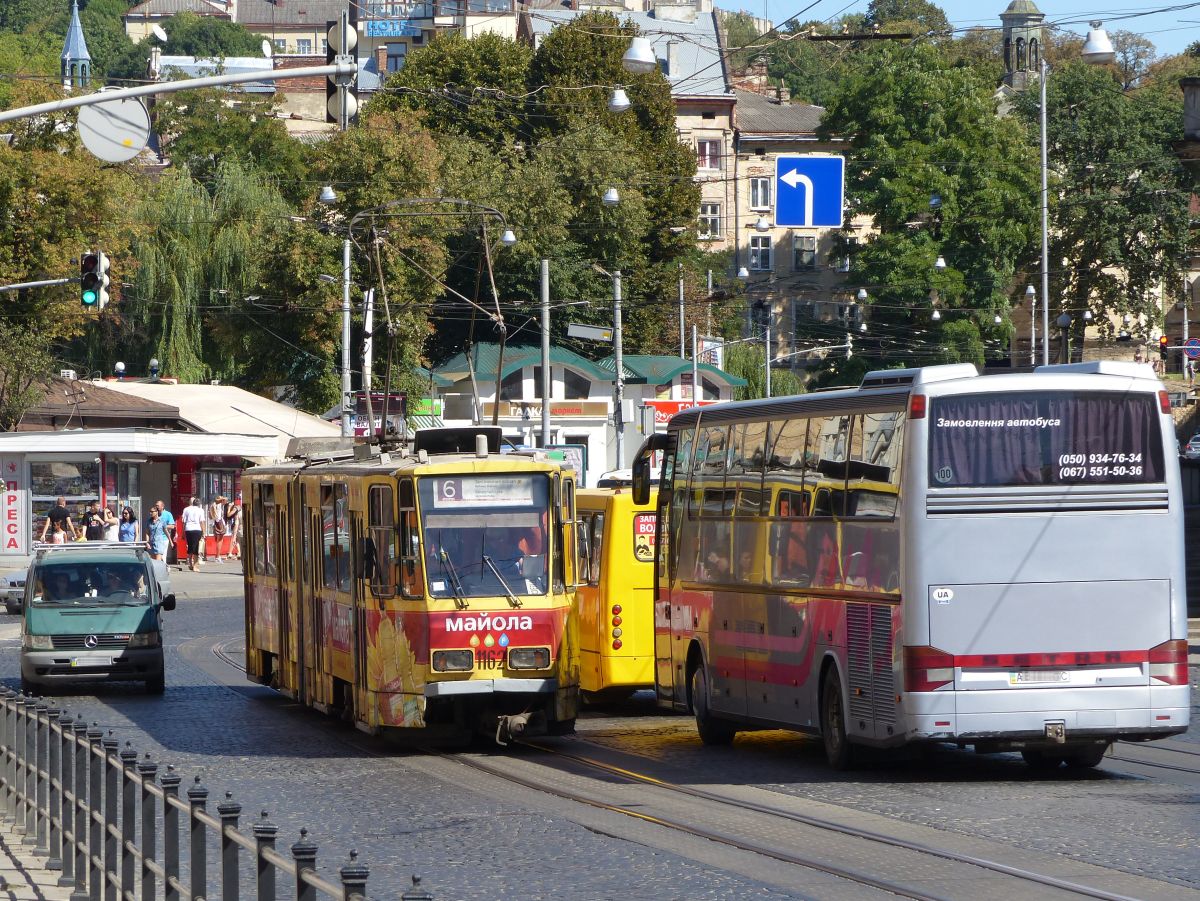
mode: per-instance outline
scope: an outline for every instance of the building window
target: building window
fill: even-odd
[[[524,399],[524,390],[523,369],[518,368],[503,378],[501,383],[500,400],[505,401],[520,401]]]
[[[569,400],[584,399],[588,398],[590,394],[591,383],[586,377],[567,368],[563,368],[564,398]]]
[[[815,236],[794,235],[793,240],[793,267],[794,271],[812,270],[816,268],[816,248],[817,240]]]
[[[297,39],[297,54],[302,55],[312,55],[312,39]]]
[[[750,237],[750,260],[749,269],[757,271],[772,271],[772,238],[768,235]]]
[[[715,120],[716,116],[716,113],[712,111],[703,111],[702,114],[702,120]]]
[[[397,43],[393,44],[387,44],[387,72],[396,72],[403,68],[406,56],[407,45],[403,43]]]
[[[287,49],[286,40],[281,38],[274,39],[274,50],[278,53],[286,53]]]
[[[697,141],[697,168],[703,170],[721,170],[721,144],[720,140],[702,139]]]
[[[771,195],[772,179],[768,177],[752,177],[750,181],[750,208],[755,210],[770,209],[772,200]]]
[[[715,239],[721,237],[720,203],[701,203],[698,224],[698,237],[702,239]]]

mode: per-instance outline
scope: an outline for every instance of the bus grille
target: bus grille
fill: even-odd
[[[877,726],[893,725],[895,721],[894,686],[894,670],[892,658],[892,619],[893,609],[890,605],[849,603],[847,607],[847,637],[849,692],[849,712],[852,720],[874,721]]]
[[[1168,489],[1164,486],[1120,485],[1112,486],[1053,487],[1046,489],[965,489],[939,491],[931,488],[926,503],[927,515],[991,514],[1000,513],[1051,513],[1081,511],[1168,510]]]
[[[89,636],[81,635],[52,635],[52,644],[54,649],[74,650],[123,649],[127,646],[130,637],[126,634],[116,635],[111,635],[96,634],[96,645],[89,647],[86,641]]]

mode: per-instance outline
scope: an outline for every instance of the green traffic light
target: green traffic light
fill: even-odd
[[[84,305],[89,306],[94,305],[97,301],[97,295],[95,291],[89,290],[85,290],[82,294],[82,301]]]

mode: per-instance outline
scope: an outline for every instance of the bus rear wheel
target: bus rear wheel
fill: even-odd
[[[1064,756],[1064,761],[1067,767],[1073,769],[1087,769],[1096,767],[1103,759],[1110,745],[1106,744],[1096,744],[1081,747],[1070,752]]]
[[[703,665],[698,665],[692,673],[691,684],[691,699],[698,733],[703,744],[712,746],[729,745],[737,732],[731,723],[715,718],[709,710],[707,682]]]
[[[830,669],[823,686],[821,696],[821,734],[826,757],[830,767],[836,770],[845,770],[853,766],[854,760],[853,749],[848,740],[843,709],[842,691],[838,674],[836,669]]]
[[[1065,759],[1063,755],[1059,753],[1049,752],[1038,749],[1023,749],[1021,754],[1025,762],[1031,769],[1041,772],[1051,772],[1058,769]]]

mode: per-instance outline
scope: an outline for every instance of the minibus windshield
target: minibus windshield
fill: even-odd
[[[150,602],[145,566],[139,563],[114,562],[90,564],[51,564],[38,567],[32,604],[43,607],[60,606],[141,606]]]
[[[929,422],[929,486],[934,488],[1153,483],[1163,481],[1165,465],[1157,396],[1147,393],[1034,391],[942,396],[931,399]]]

